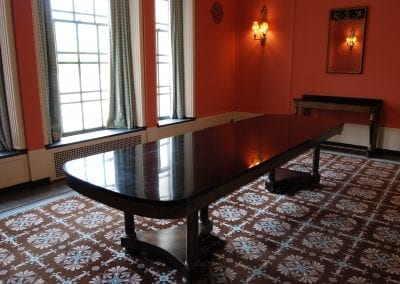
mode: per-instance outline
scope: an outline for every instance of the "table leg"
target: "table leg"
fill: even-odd
[[[192,214],[187,217],[186,232],[186,265],[189,272],[194,269],[199,267],[199,252],[198,229],[198,216],[197,212]]]
[[[209,220],[208,207],[208,206],[204,207],[200,210],[200,220],[203,225],[208,225],[211,221]]]
[[[134,218],[134,214],[125,211],[124,213],[125,225],[125,232],[127,237],[133,239],[137,238],[136,237],[135,227]]]
[[[320,153],[320,145],[318,145],[314,147],[313,156],[313,165],[312,174],[313,176],[318,177],[319,175],[319,171]]]

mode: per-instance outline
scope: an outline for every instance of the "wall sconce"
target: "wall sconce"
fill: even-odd
[[[252,25],[252,28],[254,40],[259,40],[261,41],[261,45],[264,46],[266,41],[268,28],[267,11],[267,7],[264,5],[261,10],[261,17],[260,21],[254,21]]]
[[[355,35],[355,30],[353,26],[351,29],[350,35],[346,37],[346,43],[349,48],[349,50],[352,50],[357,40],[356,36]]]

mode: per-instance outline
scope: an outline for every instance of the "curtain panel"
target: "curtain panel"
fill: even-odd
[[[135,128],[137,124],[135,109],[135,101],[133,79],[131,45],[129,8],[129,0],[110,0],[111,20],[111,47],[110,70],[110,102],[109,117],[107,123],[107,127],[112,128]]]
[[[0,54],[0,151],[10,151],[13,149],[11,133],[9,121],[9,116],[7,106],[5,86],[4,79],[4,75],[1,52]]]
[[[55,43],[55,38],[50,0],[35,0],[36,5],[39,43],[40,71],[42,75],[42,88],[44,99],[44,104],[47,126],[47,132],[48,140],[50,144],[54,142],[59,141],[62,135],[62,122],[59,96],[58,91],[58,84],[57,67]]]
[[[184,85],[184,58],[183,23],[183,9],[182,0],[170,0],[171,22],[171,36],[172,58],[172,81],[173,79],[172,88],[173,103],[172,110],[172,118],[177,119],[181,119],[185,117],[185,103],[184,98],[185,94]]]

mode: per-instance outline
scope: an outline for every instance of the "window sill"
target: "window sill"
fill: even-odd
[[[46,145],[47,150],[48,149],[52,149],[64,146],[76,144],[84,142],[96,140],[125,134],[130,133],[132,133],[145,130],[145,127],[137,127],[139,128],[131,129],[108,129],[96,131],[91,132],[82,134],[75,135],[64,137],[62,137],[60,141],[50,144]]]
[[[167,119],[159,120],[157,124],[158,127],[162,127],[169,126],[177,124],[179,124],[187,122],[193,121],[196,119],[194,118],[185,118],[183,119]]]

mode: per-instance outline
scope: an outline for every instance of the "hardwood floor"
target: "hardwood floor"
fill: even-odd
[[[67,186],[65,180],[60,180],[46,185],[36,186],[21,186],[10,188],[4,189],[0,189],[0,213],[7,211],[16,209],[20,207],[52,197],[71,191],[73,190]]]

